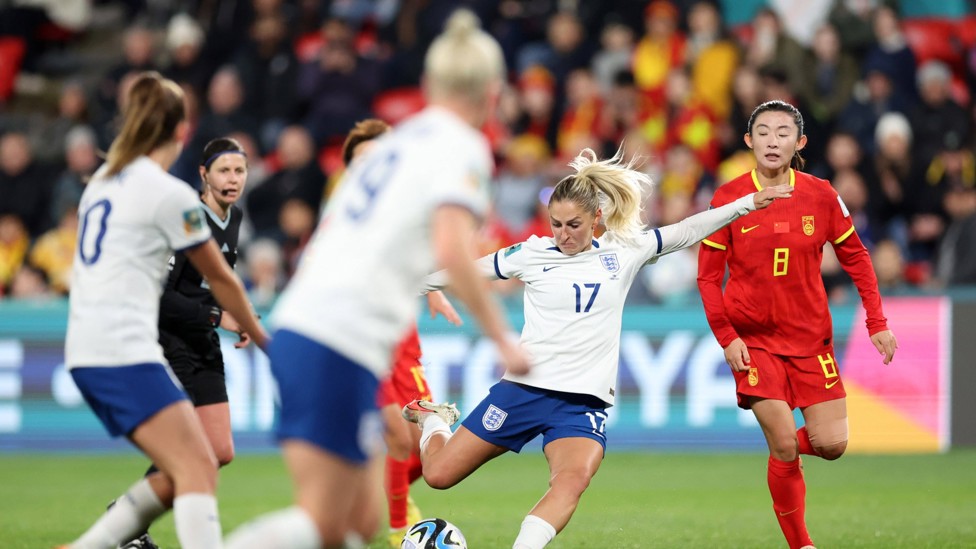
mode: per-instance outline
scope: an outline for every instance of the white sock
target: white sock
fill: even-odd
[[[188,493],[175,497],[173,507],[174,519],[177,536],[181,546],[185,549],[209,549],[220,548],[222,535],[217,508],[216,498],[212,494],[198,493]]]
[[[226,549],[318,549],[322,544],[318,530],[310,516],[301,507],[293,506],[279,511],[267,514],[236,529],[227,539],[225,545]]]
[[[422,433],[420,441],[420,452],[423,453],[427,446],[431,437],[438,433],[443,434],[449,438],[452,434],[450,428],[447,424],[441,417],[434,414],[429,414],[424,420],[422,426]]]
[[[556,531],[553,526],[541,518],[533,515],[527,515],[521,525],[520,531],[513,545],[513,549],[543,549],[556,535]]]
[[[75,549],[113,547],[128,541],[145,530],[157,518],[167,510],[144,477],[130,487],[81,537],[71,545]]]

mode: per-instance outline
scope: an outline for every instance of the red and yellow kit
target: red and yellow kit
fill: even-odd
[[[790,198],[778,200],[767,208],[742,217],[703,241],[699,257],[699,284],[708,322],[723,348],[738,336],[751,348],[763,349],[773,354],[795,357],[824,356],[832,347],[832,329],[827,297],[820,270],[824,245],[831,242],[843,267],[855,283],[867,314],[867,327],[871,335],[887,329],[875,276],[868,252],[857,236],[849,212],[829,182],[804,173],[790,170],[790,183],[795,190]],[[720,187],[715,193],[711,205],[717,207],[762,188],[753,170]],[[723,295],[722,284],[727,263],[730,275]]]
[[[421,356],[421,350],[419,336],[416,326],[410,329],[407,335],[397,346],[393,355],[393,366],[388,377],[381,382],[379,390],[378,403],[380,407],[391,404],[403,406],[415,399],[431,400],[431,395],[420,360]]]

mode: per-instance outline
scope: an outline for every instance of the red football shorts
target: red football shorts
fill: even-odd
[[[838,370],[838,365],[831,346],[825,354],[809,357],[794,357],[771,354],[762,349],[748,348],[752,367],[746,372],[733,372],[736,381],[738,405],[745,410],[749,408],[749,397],[758,397],[785,401],[792,408],[802,408],[822,402],[846,397],[846,392]]]
[[[392,404],[403,406],[416,399],[433,400],[431,395],[420,359],[419,341],[415,342],[416,334],[411,334],[397,346],[394,352],[393,366],[389,375],[381,381],[378,393],[378,406],[382,407]]]

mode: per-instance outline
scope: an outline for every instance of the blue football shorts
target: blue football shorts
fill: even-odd
[[[75,367],[70,370],[73,379],[86,401],[112,437],[129,435],[142,423],[170,404],[189,398],[168,366],[160,363],[145,363],[133,365],[106,367]]]
[[[524,445],[539,435],[543,435],[543,447],[554,440],[573,437],[583,437],[595,440],[606,450],[605,424],[607,417],[606,404],[598,398],[590,395],[553,391],[502,380],[491,388],[488,396],[467,416],[462,425],[480,438],[490,443],[519,452]]]
[[[272,372],[278,385],[280,397],[280,410],[276,431],[277,440],[299,439],[310,443],[354,463],[363,464],[372,456],[383,451],[383,427],[377,404],[378,380],[372,372],[326,346],[289,330],[279,330],[274,335],[268,351]]]

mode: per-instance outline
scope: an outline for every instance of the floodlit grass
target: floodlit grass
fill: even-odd
[[[571,524],[548,546],[552,548],[778,548],[786,547],[772,512],[765,481],[765,454],[616,453],[611,451],[582,501]],[[810,458],[804,459],[808,490],[808,525],[819,548],[951,548],[976,547],[976,451],[968,450],[939,455],[874,456],[851,454],[834,463]],[[0,548],[49,548],[72,540],[95,520],[107,502],[124,490],[146,467],[145,460],[136,454],[83,455],[11,455],[0,455]],[[437,492],[419,482],[412,491],[425,516],[441,516],[461,527],[472,549],[510,548],[523,517],[546,489],[548,471],[541,453],[501,456],[452,490]],[[219,503],[225,533],[258,514],[289,505],[291,486],[278,455],[243,455],[221,473]],[[178,547],[170,514],[153,526],[153,537],[165,548]],[[379,539],[371,547],[386,547]]]

